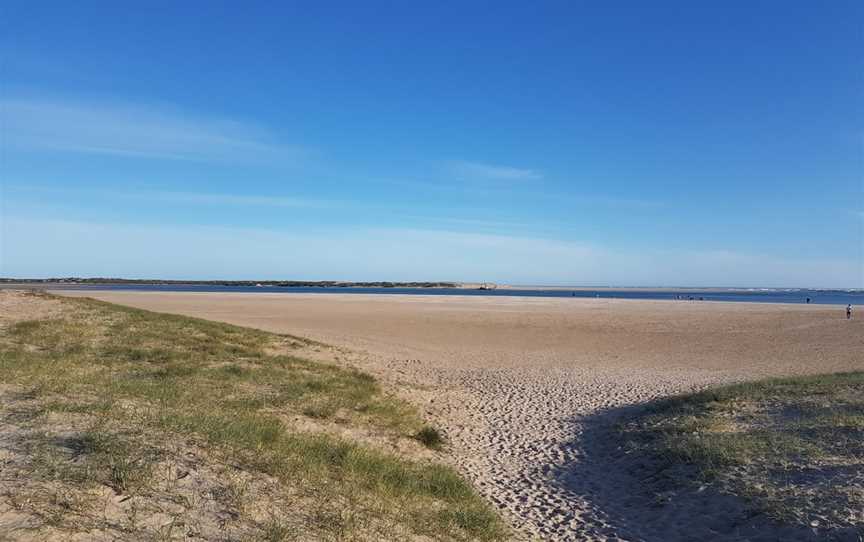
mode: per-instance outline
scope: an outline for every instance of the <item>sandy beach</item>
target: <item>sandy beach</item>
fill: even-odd
[[[559,540],[616,540],[735,539],[723,517],[736,513],[734,505],[712,499],[695,499],[659,509],[637,491],[638,482],[613,469],[604,458],[605,430],[633,404],[718,383],[769,376],[864,369],[864,318],[847,321],[840,306],[549,298],[375,295],[359,294],[181,293],[69,291],[57,293],[85,296],[156,311],[170,312],[302,336],[340,347],[342,361],[371,372],[400,389],[445,431],[451,444],[450,460],[500,509],[522,536]],[[698,521],[710,512],[711,522]]]

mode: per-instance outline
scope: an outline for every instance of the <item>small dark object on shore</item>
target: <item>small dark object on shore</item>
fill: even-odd
[[[444,438],[440,431],[432,427],[428,426],[424,427],[416,433],[415,438],[429,449],[440,449],[444,442]]]

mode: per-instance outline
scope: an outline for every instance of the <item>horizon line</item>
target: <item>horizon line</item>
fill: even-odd
[[[357,285],[372,284],[440,284],[469,285],[493,285],[497,287],[521,288],[580,289],[653,289],[686,290],[702,289],[707,290],[788,290],[833,291],[864,291],[861,287],[778,286],[749,285],[745,286],[655,285],[613,284],[598,285],[590,284],[537,284],[471,280],[375,280],[321,279],[225,279],[218,278],[198,279],[149,278],[104,277],[97,276],[85,277],[72,276],[32,277],[0,277],[0,284],[8,284],[37,282],[42,283],[76,283],[87,280],[90,284],[111,284],[107,281],[120,281],[131,283],[156,283],[160,282],[178,284],[213,283],[258,283],[262,284],[285,283],[329,284],[353,284]]]

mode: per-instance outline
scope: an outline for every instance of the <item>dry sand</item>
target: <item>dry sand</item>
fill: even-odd
[[[176,293],[68,291],[68,295],[82,295],[156,311],[171,312],[303,336],[346,348],[345,360],[401,386],[445,430],[452,445],[452,460],[509,519],[521,536],[555,540],[698,540],[775,539],[780,534],[769,525],[748,518],[738,502],[715,495],[687,495],[676,499],[655,495],[613,460],[609,426],[633,404],[718,383],[768,376],[864,369],[864,319],[846,321],[840,306],[553,298],[383,295],[365,294]],[[788,532],[786,537],[807,538],[806,533]]]

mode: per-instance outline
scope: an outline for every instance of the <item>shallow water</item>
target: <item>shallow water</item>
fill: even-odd
[[[450,288],[321,287],[239,286],[198,285],[194,284],[146,285],[40,284],[35,286],[53,289],[144,291],[167,292],[203,292],[294,293],[397,294],[426,295],[559,297],[633,299],[660,300],[748,302],[777,303],[805,303],[808,297],[813,304],[864,305],[864,290],[760,289],[682,289],[678,290],[662,289],[619,290],[611,289],[581,290],[551,289],[501,289],[489,290]]]

